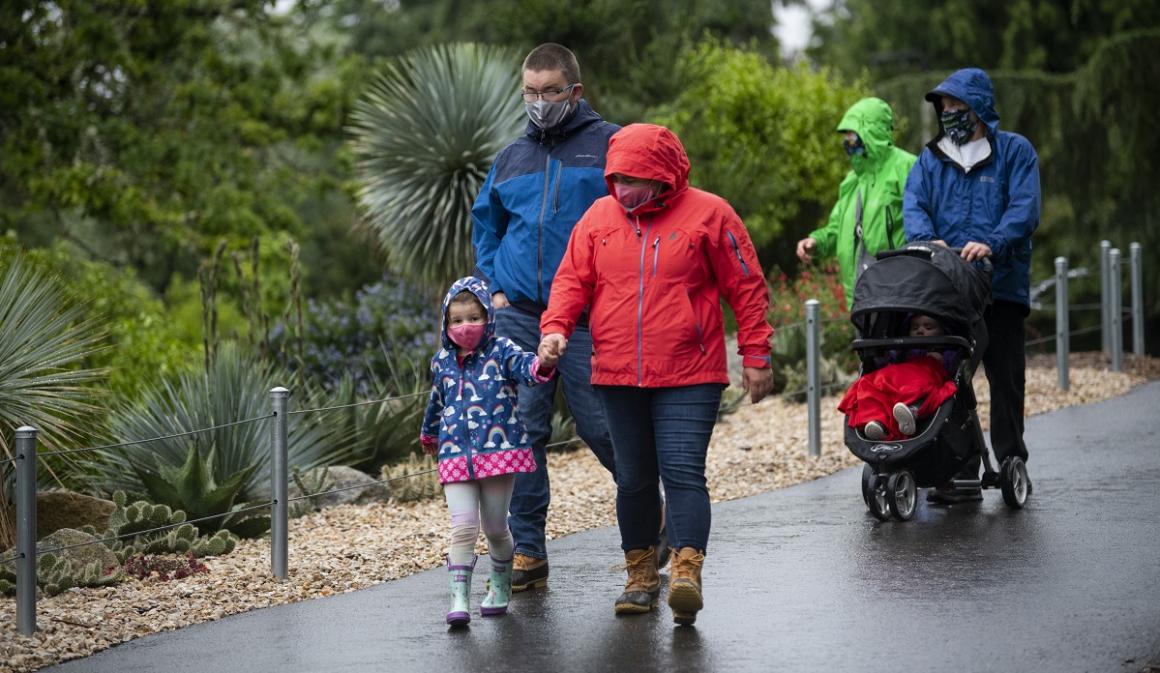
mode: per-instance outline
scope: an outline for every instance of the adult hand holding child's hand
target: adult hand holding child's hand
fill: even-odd
[[[542,364],[547,367],[555,367],[559,360],[566,350],[567,340],[561,333],[544,334],[538,349],[537,354]]]

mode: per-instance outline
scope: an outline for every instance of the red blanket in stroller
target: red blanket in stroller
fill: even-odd
[[[895,440],[907,438],[900,431],[892,412],[894,405],[899,402],[912,406],[921,401],[915,417],[921,419],[932,415],[942,403],[954,395],[957,386],[949,378],[940,358],[920,356],[904,362],[887,365],[861,377],[851,385],[838,406],[838,410],[847,415],[849,427],[861,428],[870,421],[877,420],[887,429],[886,439]]]

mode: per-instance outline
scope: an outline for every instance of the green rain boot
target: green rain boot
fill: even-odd
[[[472,574],[474,566],[478,557],[473,555],[469,565],[451,565],[449,557],[447,563],[450,579],[451,607],[446,617],[446,623],[454,627],[465,626],[470,622],[470,610],[469,606]]]
[[[505,561],[490,557],[492,568],[488,584],[489,590],[481,605],[481,615],[485,617],[494,616],[500,616],[506,614],[512,591],[512,581],[513,563],[511,558]]]

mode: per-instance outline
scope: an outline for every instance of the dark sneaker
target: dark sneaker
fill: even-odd
[[[511,592],[517,593],[536,588],[543,588],[547,586],[549,567],[547,559],[540,559],[522,554],[516,553],[513,559],[513,566]]]

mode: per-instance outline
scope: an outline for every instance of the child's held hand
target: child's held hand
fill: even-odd
[[[434,437],[423,435],[420,438],[420,442],[422,450],[425,454],[433,456],[436,455],[438,447],[438,440]]]
[[[537,354],[542,365],[547,368],[554,368],[566,349],[567,341],[562,334],[554,333],[544,335],[537,351]]]

